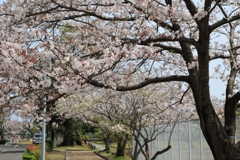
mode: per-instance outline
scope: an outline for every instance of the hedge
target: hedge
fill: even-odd
[[[25,160],[36,160],[35,156],[31,155],[30,155],[26,152],[24,152],[22,156],[22,159]]]
[[[47,152],[48,152],[52,151],[53,147],[53,141],[49,138],[47,139],[45,140],[47,141],[45,141],[47,145],[46,144],[46,148]]]
[[[0,144],[5,144],[7,141],[8,140],[0,140]]]

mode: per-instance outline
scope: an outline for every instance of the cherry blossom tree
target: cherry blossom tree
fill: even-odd
[[[22,95],[25,99],[32,89],[37,90],[43,86],[47,88],[52,85],[61,94],[67,94],[79,90],[87,83],[101,87],[122,91],[138,89],[154,83],[165,83],[173,81],[182,82],[192,93],[195,103],[195,107],[199,117],[202,131],[216,160],[228,160],[240,159],[239,144],[235,143],[236,121],[236,111],[240,97],[238,81],[239,57],[239,29],[238,24],[240,17],[238,0],[203,0],[199,1],[187,0],[121,0],[83,0],[70,0],[66,1],[58,0],[44,0],[40,1],[24,0],[8,0],[0,6],[1,24],[0,34],[1,38],[0,46],[1,50],[1,75],[8,76],[4,86],[5,91],[1,93],[1,106],[7,101],[11,94]],[[217,76],[226,82],[225,88],[224,111],[224,124],[221,123],[212,103],[210,93],[209,79]],[[222,59],[216,69],[216,75],[210,75],[209,64],[218,59]],[[36,105],[37,94],[32,94],[31,101]],[[62,27],[69,27],[71,32],[61,32]],[[23,98],[19,98],[15,103],[21,103]]]
[[[12,143],[16,143],[22,140],[21,134],[25,134],[28,133],[28,129],[31,129],[33,127],[32,123],[31,123],[27,121],[21,121],[15,120],[11,119],[13,120],[6,120],[3,125],[4,129],[7,133],[8,134],[8,138],[10,138],[11,142]]]
[[[146,88],[137,92],[130,91],[130,92],[119,93],[117,92],[115,93],[109,90],[103,93],[103,96],[110,95],[108,98],[100,101],[95,104],[97,113],[103,115],[112,119],[117,119],[114,121],[119,122],[113,127],[121,133],[128,131],[123,137],[119,139],[118,144],[117,154],[121,155],[121,153],[123,154],[126,142],[126,138],[131,134],[133,138],[136,143],[133,147],[134,151],[132,155],[132,159],[137,159],[140,152],[144,155],[146,159],[156,159],[158,155],[163,153],[167,151],[172,147],[169,141],[168,147],[161,151],[155,152],[157,153],[152,153],[153,157],[150,157],[148,144],[153,141],[154,141],[159,134],[163,133],[168,125],[172,122],[176,122],[178,118],[179,114],[177,109],[170,106],[166,106],[167,104],[166,102],[164,106],[165,101],[169,100],[170,95],[162,90],[163,92],[158,93],[159,89],[155,89],[160,87],[154,86],[155,87]],[[153,129],[152,133],[148,132],[151,127]],[[189,112],[189,115],[194,114]],[[188,118],[183,115],[183,117]],[[169,139],[172,137],[170,135]],[[161,100],[158,98],[161,97]]]
[[[150,142],[154,141],[159,134],[163,133],[170,123],[174,124],[179,120],[185,120],[191,118],[196,118],[196,112],[194,108],[194,102],[190,92],[183,92],[184,88],[182,88],[180,83],[172,83],[168,86],[164,85],[152,85],[138,91],[119,92],[111,90],[102,89],[94,90],[92,94],[80,93],[76,93],[64,98],[63,97],[57,101],[56,112],[60,117],[69,118],[74,117],[85,121],[91,123],[101,128],[109,139],[114,133],[118,138],[118,143],[116,156],[124,156],[124,152],[127,142],[129,136],[132,135],[132,136],[136,142],[134,148],[132,159],[137,159],[140,152],[148,159],[156,159],[158,155],[163,153],[171,149],[170,140],[167,148],[156,153],[152,153],[153,157],[149,157],[149,151],[148,146]],[[106,142],[106,149],[109,149],[109,144]],[[152,133],[148,132],[150,128],[152,128]],[[167,92],[165,89],[171,89]],[[172,138],[170,134],[169,139]],[[188,102],[184,101],[188,100]]]

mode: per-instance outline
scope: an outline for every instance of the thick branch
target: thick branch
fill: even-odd
[[[190,39],[185,37],[178,37],[180,38],[174,37],[176,38],[168,37],[158,37],[160,38],[156,38],[152,39],[154,38],[149,38],[140,42],[141,45],[148,45],[153,42],[161,42],[166,41],[164,42],[169,41],[176,41],[185,42],[189,44],[191,44],[195,46],[199,45],[198,44],[194,39]]]
[[[86,10],[81,10],[74,8],[70,6],[70,7],[62,5],[54,1],[53,2],[61,8],[64,8],[70,11],[82,12],[85,13],[90,16],[96,17],[103,20],[112,21],[132,21],[136,19],[132,17],[132,16],[128,18],[124,18],[116,17],[112,18],[109,16],[105,17],[100,15],[95,14],[95,12],[90,12]],[[112,4],[110,5],[108,6],[110,6],[114,5]]]
[[[164,149],[160,151],[157,151],[154,156],[153,156],[151,160],[155,160],[157,157],[157,156],[162,154],[166,152],[170,149],[171,149],[171,145],[168,145],[167,148]]]
[[[197,13],[197,9],[193,2],[191,1],[193,0],[184,0],[185,3],[188,9],[192,16],[193,16]]]
[[[180,81],[188,83],[190,83],[189,77],[188,76],[184,76],[172,75],[174,76],[163,77],[149,78],[142,82],[141,83],[129,86],[116,86],[115,88],[113,87],[114,86],[106,85],[95,80],[88,80],[87,83],[88,83],[95,86],[103,88],[114,89],[118,91],[123,91],[134,90],[139,89],[151,84],[165,82],[176,81]]]
[[[227,18],[224,18],[211,25],[209,28],[210,32],[212,32],[219,27],[225,24],[235,21],[240,19],[240,14],[237,14],[237,15],[230,17],[226,19]]]
[[[228,99],[228,101],[232,102],[230,103],[234,105],[234,107],[238,107],[237,106],[237,104],[240,99],[240,92],[237,92],[235,95]],[[236,109],[237,109],[238,108],[236,108]]]
[[[160,44],[153,44],[153,46],[159,47],[163,48],[159,50],[161,51],[162,49],[165,50],[166,50],[170,52],[181,54],[182,53],[182,49],[177,47],[171,46]]]
[[[209,58],[210,62],[211,60],[220,59],[229,59],[230,57],[230,55],[216,55],[218,56],[213,56]]]

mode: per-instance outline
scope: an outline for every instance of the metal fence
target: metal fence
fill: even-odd
[[[210,149],[202,133],[200,128],[200,124],[199,120],[193,120],[195,121],[178,122],[175,127],[172,134],[171,143],[172,148],[163,154],[158,156],[157,160],[212,160],[214,159]],[[172,128],[172,125],[169,125],[167,129],[157,137],[157,140],[153,141],[149,144],[150,156],[151,157],[158,151],[159,151],[167,147],[168,139],[170,132]],[[235,142],[236,142],[240,141],[240,129],[240,116],[236,116],[236,129],[237,127],[235,138]],[[151,135],[153,131],[154,130],[150,127],[149,126],[148,131],[149,135]],[[141,153],[138,158],[138,160],[144,160],[144,157]],[[135,143],[133,140],[133,147]]]
[[[178,122],[175,127],[172,134],[171,140],[171,144],[172,148],[163,154],[158,156],[157,160],[212,160],[214,159],[212,154],[206,141],[201,131],[199,121],[189,121],[185,122]],[[149,147],[150,154],[150,158],[158,151],[159,151],[167,147],[168,140],[172,126],[173,125],[169,125],[167,129],[164,132],[157,136],[157,140],[150,142]],[[138,157],[138,160],[144,160],[144,157],[141,153]],[[149,136],[153,132],[151,127],[148,128]],[[135,143],[133,140],[133,147]]]

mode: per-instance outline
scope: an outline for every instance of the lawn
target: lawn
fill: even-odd
[[[131,145],[127,145],[125,151],[125,157],[115,157],[115,153],[114,155],[115,152],[116,154],[117,144],[116,142],[112,143],[111,142],[110,149],[110,153],[95,151],[98,153],[105,157],[106,157],[110,160],[131,160],[131,152],[130,154],[131,149]],[[103,142],[99,141],[95,142],[93,142],[104,147],[106,145]],[[132,143],[127,143],[130,144]]]
[[[116,152],[116,148],[117,144],[116,143],[112,143],[110,147],[111,152],[110,153],[102,152],[96,149],[92,151],[94,151],[109,159],[110,160],[131,160],[130,156],[129,147],[128,145],[126,148],[125,153],[125,157],[118,157],[116,158],[114,153]],[[86,148],[82,146],[78,146],[78,144],[76,147],[70,146],[63,146],[57,147],[57,150],[62,151],[68,150],[75,151],[86,151],[90,149],[88,148]],[[103,144],[105,143],[97,141],[99,142],[96,142],[96,144],[103,146],[105,145]],[[53,154],[54,157],[56,153],[54,151]],[[49,154],[50,156],[52,153],[51,151]],[[54,160],[52,159],[46,159],[49,160]],[[63,154],[62,156],[64,157],[65,155]],[[63,159],[58,158],[61,160]]]
[[[53,151],[49,153],[48,153],[46,157],[46,160],[65,160],[65,153],[62,151],[63,152],[59,151]]]
[[[32,144],[32,141],[30,140],[24,140],[26,139],[22,140],[22,141],[18,143],[21,144]]]
[[[67,150],[76,151],[86,151],[90,149],[83,146],[77,145],[75,146],[77,147],[71,146],[62,146],[55,148],[58,150],[63,151]]]
[[[83,146],[76,145],[76,147],[72,146],[62,146],[58,147],[54,150],[48,153],[47,152],[46,160],[64,160],[65,158],[65,152],[63,152],[67,150],[72,151],[86,151],[90,150],[90,149]],[[110,147],[111,152],[110,153],[102,152],[101,153],[98,149],[92,150],[106,157],[110,160],[128,160],[132,159],[130,157],[129,147],[130,148],[132,147],[128,145],[126,148],[125,153],[126,156],[124,157],[118,157],[116,158],[114,154],[116,151],[117,145],[116,143],[112,143]],[[30,144],[32,143],[31,140],[24,140],[20,142],[18,143],[20,144]],[[99,145],[104,146],[104,144],[105,143],[97,141],[99,142],[93,142]]]

